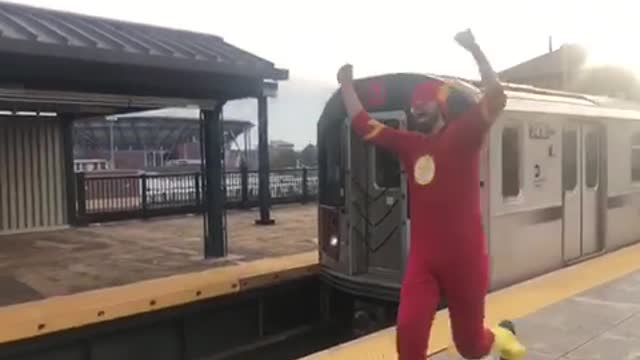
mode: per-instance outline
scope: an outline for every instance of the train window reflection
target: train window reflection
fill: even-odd
[[[640,132],[635,132],[632,137],[631,156],[631,176],[632,182],[640,182]]]
[[[598,138],[597,133],[592,131],[587,134],[585,138],[585,147],[586,167],[586,186],[589,188],[595,188],[598,184],[598,177],[599,161],[598,152],[599,154]]]
[[[563,131],[562,147],[563,146],[562,152],[563,174],[563,182],[565,191],[571,191],[575,189],[577,185],[577,148],[578,144],[577,139],[577,131],[574,129],[569,130],[567,129]]]
[[[515,127],[504,127],[502,135],[502,191],[503,197],[517,197],[520,192],[520,147],[520,143],[519,128]]]
[[[400,163],[394,154],[378,146],[374,147],[375,171],[375,181],[377,186],[383,188],[396,188],[400,187],[401,180],[400,173]],[[386,126],[398,129],[400,122],[397,120],[393,119],[391,120],[385,120],[384,122]]]

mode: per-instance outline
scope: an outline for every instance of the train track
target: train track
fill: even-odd
[[[302,278],[270,285],[212,299],[68,330],[10,343],[0,344],[0,360],[17,360],[39,358],[57,358],[85,360],[99,359],[172,360],[196,359],[219,360],[239,360],[266,359],[283,360],[296,359],[339,344],[380,329],[388,324],[367,325],[364,332],[353,320],[353,297],[330,289],[320,281],[315,273]]]

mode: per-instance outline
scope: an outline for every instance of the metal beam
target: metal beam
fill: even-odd
[[[256,220],[256,224],[261,225],[271,225],[275,224],[275,220],[271,219],[270,215],[271,199],[269,179],[270,168],[269,163],[268,130],[268,113],[267,96],[262,96],[258,98],[258,130],[259,142],[258,146],[259,168],[259,191],[260,213],[260,219]]]
[[[125,109],[130,109],[130,111],[137,111],[170,107],[179,107],[196,106],[206,109],[213,109],[215,106],[215,101],[210,100],[166,97],[139,96],[81,92],[38,90],[20,88],[0,87],[0,103],[5,104],[9,104],[11,109],[16,108],[32,107],[36,109],[52,105],[73,105],[81,108],[110,109],[116,108]]]
[[[202,110],[201,115],[204,121],[204,155],[205,171],[204,173],[206,201],[204,203],[206,207],[205,212],[204,250],[205,258],[219,257],[223,257],[227,255],[227,246],[226,231],[223,220],[224,214],[224,196],[222,183],[224,172],[222,168],[223,159],[222,132],[222,127],[221,114],[224,102],[217,104],[214,110]]]

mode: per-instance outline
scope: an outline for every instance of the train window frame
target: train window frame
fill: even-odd
[[[568,193],[574,193],[578,191],[580,183],[579,180],[580,178],[579,173],[581,169],[580,162],[580,153],[579,148],[580,134],[579,127],[566,127],[562,129],[561,137],[562,135],[562,157],[561,161],[562,183],[563,192]],[[571,189],[567,188],[566,182],[567,178],[565,164],[566,166],[566,152],[567,148],[566,146],[565,137],[567,133],[572,133],[574,137],[574,145],[573,149],[574,153],[573,176],[573,186]]]
[[[523,164],[524,154],[524,124],[517,120],[512,120],[512,122],[508,122],[501,128],[499,133],[500,139],[500,148],[499,150],[501,154],[500,173],[501,181],[501,195],[504,202],[509,202],[509,203],[521,201],[523,196],[524,178]],[[513,158],[518,160],[516,166],[517,169],[514,173],[518,175],[517,184],[518,193],[512,194],[505,194],[505,152],[504,143],[506,131],[515,131],[516,135],[516,143],[517,155]]]
[[[398,185],[393,187],[381,186],[378,182],[378,168],[377,155],[379,151],[387,151],[371,144],[369,149],[370,159],[370,165],[369,167],[370,175],[373,179],[372,185],[376,191],[382,191],[388,189],[398,190],[402,189],[403,177],[403,173],[404,171],[402,162],[397,158],[395,154],[390,155],[396,157],[399,167],[399,180]],[[369,116],[383,123],[390,121],[399,121],[398,129],[406,130],[407,126],[407,119],[406,112],[402,110],[393,110],[395,111],[372,112]]]
[[[596,190],[599,188],[601,179],[600,180],[601,153],[600,134],[595,130],[589,130],[584,137],[584,149],[583,153],[585,158],[584,163],[584,178],[583,182],[586,189],[592,190]],[[595,166],[593,165],[594,161],[590,161],[590,156],[592,147],[589,146],[590,139],[593,139],[595,146],[595,152],[593,160],[595,160]],[[594,182],[589,181],[594,177]],[[593,168],[593,172],[589,171]]]
[[[637,186],[640,186],[640,130],[635,130],[632,134],[630,138],[630,177],[631,183]],[[638,158],[638,167],[637,171],[638,177],[634,179],[634,153]],[[638,139],[637,143],[634,142],[634,138]]]

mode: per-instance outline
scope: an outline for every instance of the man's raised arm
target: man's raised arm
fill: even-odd
[[[409,145],[407,141],[410,133],[406,131],[398,130],[388,127],[372,118],[364,108],[361,103],[356,92],[353,81],[353,73],[352,66],[348,64],[339,69],[338,76],[338,81],[341,85],[341,92],[344,104],[348,115],[352,120],[352,125],[356,133],[366,141],[385,148],[398,154],[406,152]]]
[[[484,53],[479,46],[470,30],[467,30],[456,34],[455,39],[460,45],[471,53],[475,60],[480,72],[482,84],[484,92],[481,102],[483,119],[491,126],[506,105],[506,96],[503,88],[498,79],[497,75],[491,66]]]

